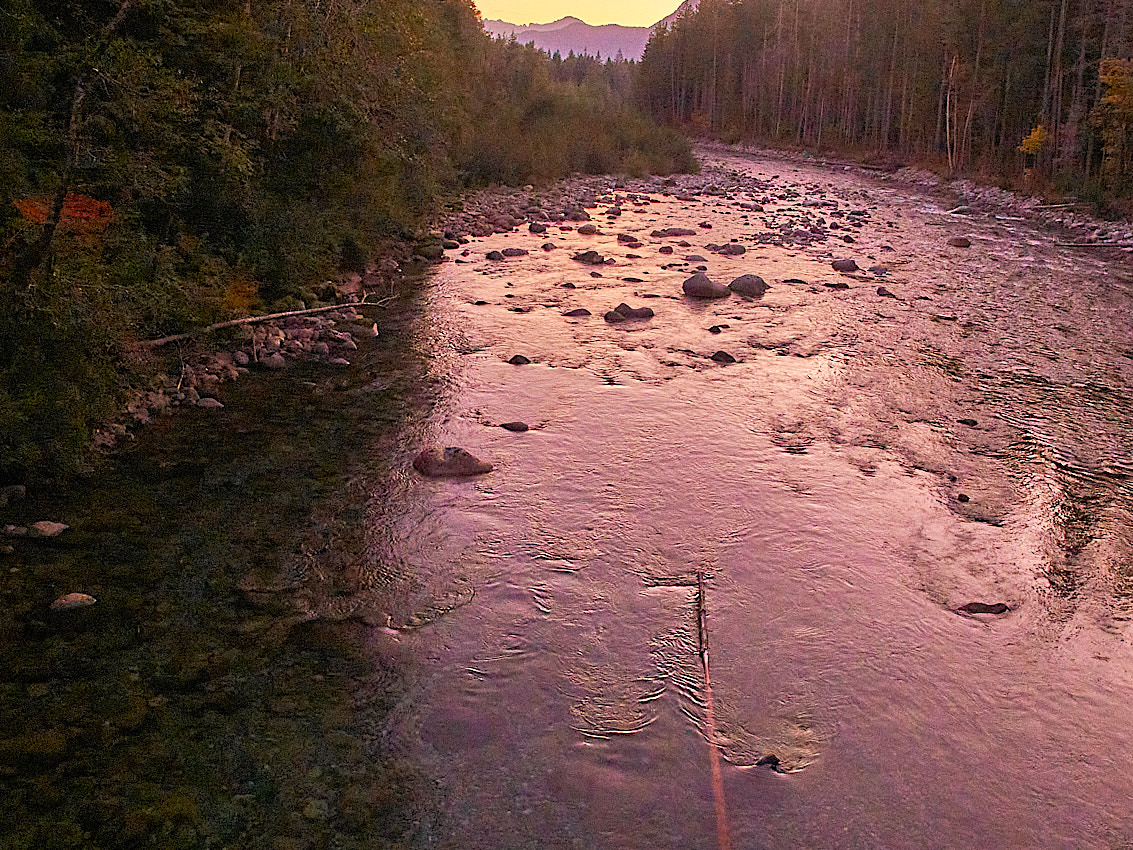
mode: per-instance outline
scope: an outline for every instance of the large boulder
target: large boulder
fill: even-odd
[[[469,477],[489,473],[494,469],[493,465],[482,461],[462,448],[456,447],[443,448],[438,446],[424,450],[417,455],[413,462],[414,470],[427,477]]]
[[[733,292],[737,294],[754,298],[760,298],[770,289],[769,285],[759,276],[751,274],[746,274],[737,278],[729,285],[729,289]]]
[[[728,297],[731,293],[730,289],[714,282],[705,273],[699,273],[684,281],[683,290],[686,295],[694,298],[715,299]]]

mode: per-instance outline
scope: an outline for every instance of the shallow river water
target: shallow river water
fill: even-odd
[[[496,465],[492,474],[459,482],[402,475],[374,511],[374,563],[417,576],[415,602],[375,638],[378,652],[408,651],[422,658],[411,731],[418,760],[438,784],[439,810],[419,826],[419,846],[446,848],[734,848],[1133,847],[1133,402],[1133,275],[1127,260],[1057,248],[1058,235],[977,209],[973,216],[947,214],[952,201],[858,173],[714,154],[702,182],[720,191],[683,197],[621,189],[623,215],[616,222],[603,216],[616,191],[591,212],[605,235],[514,232],[473,240],[432,278],[415,345],[428,354],[440,398],[423,432],[401,442],[401,469],[423,443],[461,446]],[[719,283],[753,272],[772,285],[764,298],[690,302],[680,286],[699,264]],[[766,235],[821,219],[842,225],[814,244],[777,244]],[[601,316],[621,302],[654,308],[655,318],[608,325]],[[841,276],[829,264],[839,257],[888,269]],[[617,261],[597,271],[570,258],[591,248]],[[721,257],[704,246],[737,239],[747,254]],[[1008,605],[1002,615],[963,613],[970,602]],[[531,254],[493,263],[484,254],[510,246]],[[690,226],[698,235],[664,240],[651,231]],[[495,427],[516,419],[532,426],[526,434]],[[639,236],[639,250],[617,243],[619,232]],[[700,650],[710,645],[710,693]],[[948,247],[951,236],[968,236],[971,248]],[[722,758],[716,790],[710,749]]]

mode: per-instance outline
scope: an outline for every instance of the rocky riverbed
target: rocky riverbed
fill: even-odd
[[[497,188],[471,195],[416,249],[353,282],[383,298],[399,265],[434,268],[417,289],[376,318],[359,307],[250,328],[139,396],[109,469],[68,493],[4,491],[0,679],[0,841],[15,847],[714,847],[725,824],[735,847],[1117,847],[1132,840],[1128,689],[1133,680],[1130,304],[1133,282],[1121,255],[1058,248],[1066,234],[941,186],[712,150],[700,174],[660,178],[575,177],[552,187]],[[710,751],[723,762],[714,784]]]

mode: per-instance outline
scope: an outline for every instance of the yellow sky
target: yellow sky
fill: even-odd
[[[630,26],[650,26],[674,11],[680,4],[680,0],[474,0],[484,19],[500,19],[514,23],[546,23],[571,15],[594,25],[614,23]]]

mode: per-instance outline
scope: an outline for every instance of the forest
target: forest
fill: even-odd
[[[555,60],[528,47],[489,39],[470,0],[90,0],[6,0],[0,13],[0,342],[0,480],[59,474],[74,466],[95,425],[109,416],[145,367],[130,356],[133,342],[268,308],[293,305],[312,283],[364,265],[387,241],[418,238],[438,208],[471,184],[544,182],[574,171],[664,173],[693,165],[688,144],[676,131],[662,130],[630,106],[624,67],[573,58]]]
[[[1091,199],[1127,199],[1133,192],[1133,6],[1131,0],[879,0],[705,0],[652,37],[638,72],[639,100],[653,116],[696,133],[734,142],[742,140],[933,162],[952,172],[978,173],[1008,185],[1047,185]]]

